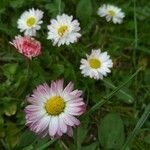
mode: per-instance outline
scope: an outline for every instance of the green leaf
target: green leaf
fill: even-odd
[[[66,78],[69,80],[76,80],[76,74],[72,65],[68,65],[65,69],[64,76]]]
[[[149,11],[149,6],[148,5],[143,8],[142,6],[138,7],[137,8],[137,18],[142,21],[143,21],[149,18],[150,10]]]
[[[9,5],[9,1],[5,0],[1,0],[0,5],[0,14],[5,12],[6,9]],[[0,30],[1,30],[1,29],[0,28]]]
[[[4,112],[6,116],[10,116],[15,115],[15,114],[17,110],[17,105],[14,103],[10,104],[4,104],[6,105],[4,111]]]
[[[0,125],[0,138],[3,138],[5,135],[5,133],[3,125]]]
[[[89,130],[88,123],[88,121],[85,122],[87,123],[82,123],[79,128],[77,128],[76,136],[74,136],[75,139],[74,140],[76,144],[76,149],[80,149],[83,142],[84,142],[84,138],[85,139],[87,134]]]
[[[4,120],[2,116],[0,114],[0,125],[4,123]]]
[[[51,140],[50,140],[46,143],[42,145],[38,148],[35,150],[44,150],[51,145],[57,140],[55,139]]]
[[[23,150],[34,150],[34,147],[31,145],[28,146],[22,149]]]
[[[34,86],[45,81],[45,76],[46,78],[45,74],[44,69],[41,65],[41,64],[38,59],[35,59],[31,62],[30,66],[31,65],[30,69],[32,73],[32,75],[33,81],[32,81]]]
[[[77,129],[78,135],[78,139],[80,142],[81,144],[83,142],[86,137],[87,133],[89,129],[88,130],[88,126],[82,125]]]
[[[93,143],[87,146],[82,147],[81,150],[97,150],[98,143],[96,142]]]
[[[10,35],[13,36],[14,36],[16,32],[15,31],[12,27],[11,30],[7,24],[2,24],[1,22],[0,27],[0,31],[10,36]]]
[[[150,85],[150,69],[147,69],[145,72],[144,76],[144,80],[146,85]]]
[[[58,77],[62,74],[64,73],[64,66],[60,64],[54,64],[52,67],[54,76],[57,77]]]
[[[144,141],[148,144],[150,144],[150,134],[148,134],[144,139]]]
[[[102,120],[99,126],[98,131],[98,135],[100,143],[105,149],[120,149],[124,142],[125,136],[124,131],[124,127],[121,117],[120,118],[119,114],[114,113],[110,113],[106,115]]]
[[[14,1],[11,1],[10,5],[12,5],[10,6],[16,9],[17,8],[23,7],[22,6],[25,2],[25,0],[18,0],[20,1],[16,0],[12,0]]]
[[[10,63],[12,64],[6,64],[2,67],[4,74],[7,78],[11,78],[13,74],[14,75],[15,74],[18,66],[18,64],[14,63]]]
[[[20,140],[18,143],[18,148],[23,148],[32,144],[36,139],[36,138],[35,134],[28,130],[27,130],[21,135]]]
[[[9,122],[5,123],[7,124],[6,133],[6,139],[7,139],[9,146],[10,144],[11,149],[13,149],[17,144],[19,140],[19,137],[20,131],[18,127],[15,123],[7,121]]]
[[[77,17],[78,17],[83,25],[86,25],[89,21],[91,18],[92,12],[93,8],[92,10],[92,5],[91,0],[80,0],[77,5],[76,12]]]
[[[52,15],[50,16],[55,17],[58,15],[59,11],[59,6],[58,8],[60,1],[61,0],[56,0],[52,3],[49,3],[45,5],[45,9],[49,11],[48,12]],[[63,12],[65,5],[63,1],[61,1],[61,8],[60,13]]]
[[[34,145],[34,149],[38,149],[41,145],[45,145],[48,141],[49,143],[50,138],[49,140],[49,137],[46,137],[42,139],[39,137],[38,136],[37,140]]]

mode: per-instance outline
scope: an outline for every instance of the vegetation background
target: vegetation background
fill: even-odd
[[[3,150],[45,150],[49,149],[62,150],[103,150],[107,149],[122,150],[150,150],[150,121],[148,118],[150,111],[150,51],[149,49],[150,45],[149,41],[150,37],[150,1],[146,0],[130,0],[126,1],[122,0],[117,1],[111,0],[22,0],[1,0],[0,3],[0,149]],[[25,122],[23,109],[26,105],[26,95],[30,94],[36,86],[44,82],[48,83],[59,78],[64,78],[66,83],[71,80],[75,83],[75,87],[84,91],[84,98],[87,105],[87,113],[81,119],[81,126],[74,130],[74,134],[73,139],[65,136],[59,140],[51,140],[48,138],[41,139],[29,131],[25,126]],[[20,34],[16,24],[17,20],[24,11],[33,7],[45,11],[43,21],[42,28],[38,33],[37,38],[42,44],[43,54],[29,62],[26,58],[19,54],[9,43],[16,35]],[[51,41],[46,40],[47,36],[47,26],[50,22],[50,19],[56,17],[60,9],[62,13],[72,15],[80,21],[81,25],[81,32],[82,36],[78,43],[72,44],[68,46],[54,47]],[[79,71],[80,59],[90,52],[92,48],[100,48],[104,51],[108,51],[113,60],[114,66],[111,73],[103,80],[97,81],[93,79],[83,77]],[[101,18],[96,14],[98,7],[105,3],[112,4],[122,8],[126,15],[124,21],[121,25],[106,22],[105,18]],[[138,69],[142,67],[139,72]],[[135,71],[137,73],[132,75]]]

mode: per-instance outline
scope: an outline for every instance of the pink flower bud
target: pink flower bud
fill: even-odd
[[[18,35],[20,36],[16,36],[14,40],[11,42],[9,43],[12,45],[17,49],[17,51],[25,56],[30,59],[32,59],[32,57],[35,57],[41,54],[41,43],[38,41],[28,36],[22,36]]]

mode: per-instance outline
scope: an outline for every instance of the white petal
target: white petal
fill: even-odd
[[[55,117],[52,116],[50,120],[49,127],[49,134],[50,136],[54,136],[56,134],[58,127],[58,122],[59,124],[58,120],[58,117],[56,116],[57,117],[53,116]]]
[[[65,133],[67,132],[67,126],[63,119],[63,117],[62,119],[60,115],[59,117],[59,125],[62,132]]]

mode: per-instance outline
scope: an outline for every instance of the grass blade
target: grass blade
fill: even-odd
[[[143,114],[136,125],[134,129],[131,133],[127,139],[127,140],[123,146],[121,150],[124,150],[128,147],[126,146],[130,146],[129,145],[132,141],[142,126],[145,122],[148,117],[149,117],[150,113],[150,102],[147,107],[146,106],[145,110]]]
[[[134,98],[130,95],[124,91],[122,90],[120,90],[117,92],[125,96],[128,100],[127,101],[128,103],[132,103],[134,100]],[[114,85],[114,84],[109,81],[104,79],[103,82],[111,88],[114,89],[117,87],[115,86]]]
[[[134,6],[134,32],[135,36],[134,34],[135,38],[134,43],[135,43],[134,45],[133,58],[133,62],[135,68],[136,65],[136,50],[138,46],[138,36],[137,27],[137,23],[136,10],[136,0],[133,0]]]
[[[41,146],[42,147],[37,148],[37,150],[44,150],[45,149],[56,141],[57,140],[52,140],[48,142]]]
[[[88,116],[95,111],[104,104],[108,101],[109,101],[110,98],[123,87],[131,80],[138,74],[141,69],[140,67],[135,73],[131,75],[128,79],[119,86],[106,97],[102,99],[104,99],[104,100],[99,102],[92,107],[86,114],[81,117],[82,118],[84,118]]]

